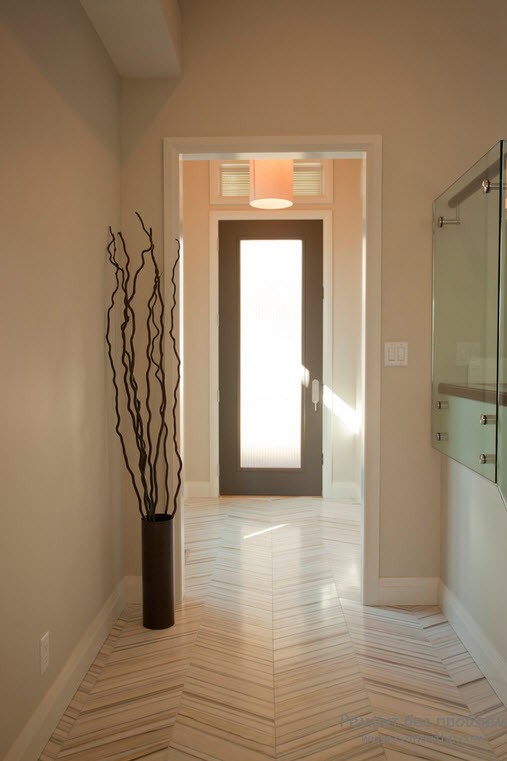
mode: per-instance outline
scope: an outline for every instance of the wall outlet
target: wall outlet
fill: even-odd
[[[50,634],[48,630],[43,636],[40,641],[40,671],[42,676],[45,673],[49,666],[50,654]]]

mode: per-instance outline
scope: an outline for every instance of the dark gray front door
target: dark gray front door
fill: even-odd
[[[322,312],[323,308],[322,221],[285,220],[281,221],[223,221],[219,223],[219,378],[220,389],[219,440],[220,494],[267,495],[322,495]]]

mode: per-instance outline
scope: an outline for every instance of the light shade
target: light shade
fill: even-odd
[[[265,209],[274,209],[287,208],[293,205],[293,160],[250,160],[250,205],[256,208]]]

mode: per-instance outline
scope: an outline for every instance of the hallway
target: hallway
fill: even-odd
[[[121,616],[39,760],[192,761],[196,759],[250,761],[273,758],[331,761],[342,759],[507,759],[507,712],[438,608],[364,608],[359,602],[359,514],[357,506],[304,498],[226,498],[194,501],[186,507],[186,599],[171,630],[155,632],[141,628],[139,606],[129,606]]]

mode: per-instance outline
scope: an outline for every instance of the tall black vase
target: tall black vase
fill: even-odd
[[[143,599],[143,627],[150,629],[165,629],[174,625],[174,589],[173,566],[173,521],[171,516],[163,514],[155,514],[154,520],[142,519],[142,577]]]

